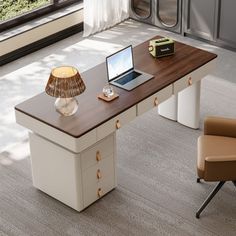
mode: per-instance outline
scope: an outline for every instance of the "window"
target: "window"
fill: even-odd
[[[132,0],[132,7],[135,13],[141,18],[145,19],[149,17],[150,17],[151,13],[151,7],[152,1],[150,0]]]
[[[178,22],[178,10],[179,0],[159,0],[159,6],[158,4],[159,14],[159,19],[161,20],[162,24],[166,26],[167,27],[175,27]]]
[[[78,2],[81,0],[0,0],[0,32],[2,31],[26,22],[43,15],[56,10],[67,6],[76,2]]]

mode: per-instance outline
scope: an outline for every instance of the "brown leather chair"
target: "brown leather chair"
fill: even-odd
[[[204,124],[204,135],[200,136],[198,140],[198,152],[197,169],[198,177],[197,181],[199,184],[201,179],[208,181],[219,181],[218,185],[214,189],[210,194],[196,213],[196,217],[199,218],[201,213],[218,191],[219,191],[226,181],[232,181],[236,187],[236,119],[232,119],[216,117],[206,117]]]

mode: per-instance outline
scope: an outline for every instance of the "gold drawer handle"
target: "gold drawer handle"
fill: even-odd
[[[101,188],[100,187],[97,191],[97,195],[99,198],[102,197],[103,193]]]
[[[190,87],[193,83],[192,78],[190,76],[188,79],[188,84]]]
[[[96,159],[97,161],[101,161],[101,155],[99,151],[97,151],[96,154]]]
[[[154,102],[154,106],[158,106],[159,104],[158,99],[159,98],[155,97]]]
[[[116,123],[116,129],[120,129],[121,128],[121,124],[119,120],[117,120]]]
[[[101,170],[99,168],[97,171],[97,179],[101,179],[102,177]]]

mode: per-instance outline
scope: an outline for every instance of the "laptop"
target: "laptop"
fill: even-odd
[[[132,45],[129,46],[111,55],[106,58],[106,65],[107,69],[108,81],[111,84],[124,89],[127,90],[131,90],[149,80],[153,78],[153,75],[148,74],[138,70],[134,69]]]

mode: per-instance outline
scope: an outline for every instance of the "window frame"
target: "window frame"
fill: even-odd
[[[32,10],[21,15],[20,15],[8,20],[0,22],[0,32],[4,31],[17,26],[28,22],[32,20],[47,14],[55,11],[62,8],[66,7],[75,3],[78,3],[83,1],[81,0],[68,0],[60,2],[60,0],[51,0],[51,1],[48,5],[40,7],[40,8]]]

